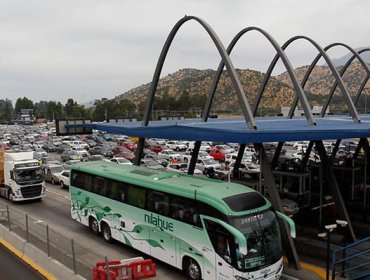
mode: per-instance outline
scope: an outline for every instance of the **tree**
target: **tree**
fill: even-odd
[[[33,103],[34,102],[26,97],[22,97],[24,98],[18,98],[16,102],[15,109],[15,111],[18,115],[21,111],[21,109],[34,109]]]
[[[4,121],[5,120],[9,121],[10,120],[11,120],[14,113],[14,109],[12,103],[12,101],[8,99],[2,100],[4,99],[0,99],[0,120]]]

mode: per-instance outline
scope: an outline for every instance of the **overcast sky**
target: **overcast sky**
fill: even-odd
[[[306,35],[318,42],[323,47],[334,42],[343,42],[355,48],[370,45],[370,0],[364,0],[212,0],[76,0],[0,0],[0,99],[10,98],[14,105],[17,98],[25,96],[36,102],[43,100],[60,101],[64,104],[71,97],[79,103],[84,103],[105,97],[112,98],[133,88],[151,81],[160,52],[170,31],[177,21],[185,15],[192,15],[200,17],[210,25],[226,47],[234,36],[242,29],[249,26],[257,26],[265,30],[275,38],[280,45],[293,36],[298,35]],[[165,63],[162,76],[172,73],[182,68],[216,69],[220,59],[216,50],[209,37],[197,22],[191,20],[183,26],[175,39]],[[274,54],[273,49],[266,40],[255,31],[242,38],[231,56],[234,66],[238,68],[246,68],[265,72]],[[292,45],[287,50],[287,54],[294,67],[310,64],[317,52],[311,45],[302,41]],[[329,53],[332,58],[339,57],[347,53],[345,49],[337,47]],[[278,71],[284,71],[283,67],[279,64]]]

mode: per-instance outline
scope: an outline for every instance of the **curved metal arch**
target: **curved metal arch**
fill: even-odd
[[[341,77],[343,76],[346,70],[354,59],[356,58],[358,59],[369,76],[370,75],[370,71],[367,65],[364,61],[354,49],[347,45],[343,43],[333,43],[327,46],[323,49],[326,52],[333,47],[337,46],[341,46],[353,53],[353,56],[349,59],[345,65],[340,71],[339,73]],[[308,70],[307,70],[303,80],[302,81],[302,87],[304,88],[307,81],[317,63],[322,56],[322,55],[323,54],[319,53],[312,62]],[[338,81],[335,81],[333,86],[323,107],[320,115],[323,117],[328,107],[334,93],[338,85]],[[295,97],[294,103],[293,101],[294,108],[292,108],[293,112],[294,112],[296,106],[297,106],[298,101]],[[356,104],[354,101],[354,105]]]
[[[257,27],[247,27],[239,32],[233,39],[229,45],[227,49],[227,53],[230,54],[236,44],[242,36],[250,31],[257,31],[266,37],[277,52],[277,56],[281,58],[288,72],[293,84],[296,91],[296,97],[300,100],[307,119],[307,122],[311,125],[315,125],[315,121],[309,106],[307,99],[290,62],[283,50],[280,46],[272,36],[262,29]],[[206,104],[204,110],[204,114],[203,121],[207,121],[208,116],[210,111],[211,105],[213,99],[225,64],[221,61],[214,77],[210,92],[207,98]],[[255,106],[253,110],[253,115],[256,115],[257,108]]]
[[[367,65],[364,61],[359,55],[364,52],[369,51],[370,51],[370,48],[366,48],[360,50],[349,59],[343,68],[343,74],[355,58],[356,58],[360,61],[368,75],[367,76],[362,83],[359,88],[355,97],[354,103],[355,105],[356,106],[360,96],[370,77],[370,70]],[[335,91],[335,90],[336,89],[332,90]]]
[[[287,41],[281,48],[284,50],[293,42],[299,39],[303,39],[311,43],[320,53],[323,58],[324,58],[336,80],[341,90],[351,115],[354,122],[360,122],[358,115],[353,103],[343,82],[339,74],[328,55],[326,53],[315,41],[308,37],[304,36],[294,36]],[[254,105],[253,110],[257,108],[260,102],[263,93],[268,81],[275,66],[280,56],[276,55],[272,61],[266,73],[265,78],[260,89]],[[292,105],[288,118],[292,118],[294,112]]]
[[[155,93],[163,66],[166,57],[169,49],[174,38],[181,26],[186,22],[190,20],[194,20],[201,24],[201,25],[207,32],[211,38],[218,50],[223,62],[226,66],[235,89],[240,103],[242,108],[243,114],[247,124],[250,129],[256,129],[256,125],[253,116],[252,112],[249,105],[245,94],[238,76],[229,56],[226,50],[221,41],[213,30],[206,22],[199,18],[194,16],[186,16],[178,21],[173,28],[167,38],[162,50],[154,73],[152,82],[148,94],[148,99],[144,115],[143,122],[143,126],[147,126],[149,122],[149,118],[151,111]]]

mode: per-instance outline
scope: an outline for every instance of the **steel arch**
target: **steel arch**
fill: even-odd
[[[307,99],[290,62],[283,50],[277,42],[272,36],[262,29],[257,27],[248,27],[241,30],[233,39],[229,45],[227,49],[227,53],[230,54],[236,44],[242,36],[250,31],[257,31],[266,37],[277,52],[277,54],[282,60],[286,68],[293,83],[296,93],[296,98],[299,98],[300,100],[308,122],[311,125],[315,125],[315,121],[309,106]],[[221,61],[214,77],[210,92],[207,98],[206,104],[204,110],[204,114],[203,121],[207,120],[211,106],[212,101],[214,97],[222,72],[224,65],[223,61]],[[253,109],[253,115],[255,116],[257,109],[256,105]]]
[[[347,62],[345,66],[341,69],[339,73],[341,78],[352,61],[356,58],[358,59],[369,76],[370,75],[370,71],[367,65],[364,61],[354,49],[347,45],[343,43],[337,43],[333,43],[327,46],[323,49],[326,52],[333,47],[337,46],[341,46],[353,53],[353,55]],[[323,54],[319,53],[312,62],[308,70],[307,70],[303,80],[302,81],[302,87],[304,88],[307,81],[317,63],[322,56],[322,55]],[[328,96],[328,98],[323,106],[321,113],[322,118],[323,117],[328,107],[338,83],[336,80]],[[293,112],[294,110],[297,104],[298,101],[295,97],[294,103],[295,107],[293,108]]]
[[[366,63],[365,62],[361,57],[360,55],[361,53],[366,51],[370,51],[370,49],[368,48],[363,49],[357,52],[351,48],[347,48],[353,53],[352,57],[348,60],[341,70],[341,74],[342,76],[353,61],[356,57],[358,59],[367,73],[367,75],[362,83],[359,88],[357,93],[355,97],[354,104],[356,106],[362,91],[366,84],[370,76],[370,70]],[[322,116],[324,115],[329,105],[329,104],[337,86],[337,83],[334,83],[327,101],[324,106],[322,110],[321,115]]]
[[[308,37],[304,36],[294,36],[287,41],[282,47],[283,51],[293,42],[299,39],[303,39],[311,43],[320,53],[327,63],[339,86],[345,99],[345,101],[351,114],[352,118],[354,122],[360,122],[358,115],[353,103],[343,82],[338,72],[334,66],[331,60],[325,52],[315,41]],[[261,87],[257,97],[253,109],[257,108],[265,88],[273,70],[280,56],[276,55],[272,61],[266,73],[264,82]],[[295,106],[292,106],[288,117],[292,118],[294,111]]]
[[[190,20],[194,20],[201,24],[202,26],[207,32],[216,46],[229,73],[240,103],[242,108],[243,114],[249,129],[256,129],[256,125],[253,116],[252,112],[249,105],[245,94],[238,76],[229,56],[226,50],[221,41],[213,30],[206,22],[199,18],[194,16],[186,16],[178,21],[173,28],[168,36],[164,45],[161,53],[154,73],[152,82],[148,94],[148,99],[146,107],[144,114],[143,122],[143,126],[147,126],[149,122],[149,119],[156,90],[160,76],[164,63],[166,57],[169,49],[174,38],[181,26],[186,22]]]

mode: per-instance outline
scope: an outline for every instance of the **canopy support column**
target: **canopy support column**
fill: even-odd
[[[254,144],[256,150],[258,150],[260,155],[261,160],[260,165],[261,170],[263,170],[264,180],[266,186],[269,194],[270,200],[274,208],[278,211],[283,213],[283,210],[278,190],[275,185],[275,181],[274,176],[272,172],[271,165],[268,161],[265,150],[262,144]],[[283,221],[279,220],[279,223],[282,235],[283,244],[284,248],[289,264],[293,266],[296,269],[300,269],[300,264],[298,254],[296,250],[294,241],[290,235],[289,226]]]
[[[332,192],[334,197],[336,208],[338,212],[339,217],[344,220],[348,222],[347,228],[348,226],[349,235],[354,242],[356,239],[355,235],[350,218],[347,211],[346,207],[338,185],[335,176],[328,156],[327,155],[324,145],[322,141],[315,141],[315,145],[320,157],[323,170],[323,174],[326,174],[326,181]]]

